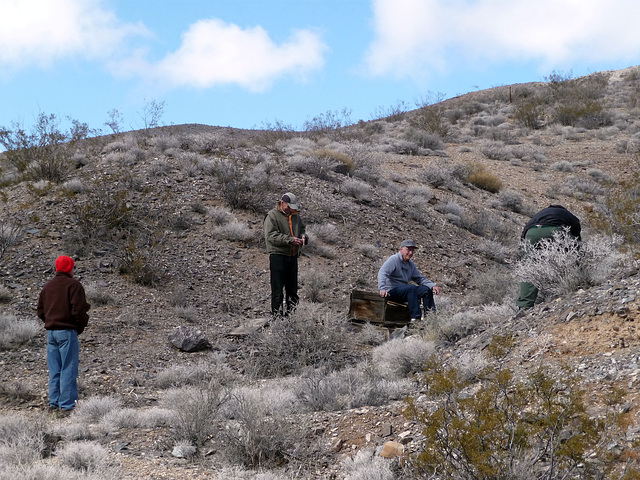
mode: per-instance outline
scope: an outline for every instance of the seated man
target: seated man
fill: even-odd
[[[400,251],[387,259],[380,269],[378,275],[378,285],[380,296],[399,303],[407,303],[410,313],[411,322],[421,319],[420,299],[422,299],[425,314],[430,311],[436,310],[433,294],[439,295],[439,287],[420,273],[415,264],[411,259],[417,247],[413,240],[402,240]],[[412,280],[416,284],[409,284]]]

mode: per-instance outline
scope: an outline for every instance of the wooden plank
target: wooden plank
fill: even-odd
[[[353,290],[350,296],[349,319],[355,322],[364,322],[391,327],[405,326],[410,321],[408,308],[404,305],[388,301],[386,298],[380,297],[379,293],[359,290]]]
[[[271,317],[262,317],[258,318],[252,319],[247,319],[246,323],[237,327],[232,331],[227,334],[233,336],[245,336],[255,332],[264,327],[269,323]]]

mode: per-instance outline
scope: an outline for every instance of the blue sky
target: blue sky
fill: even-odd
[[[143,127],[141,115],[149,101],[165,102],[161,124],[195,123],[256,129],[276,121],[298,128],[318,114],[348,110],[352,121],[369,120],[403,101],[412,110],[420,101],[439,95],[449,97],[495,86],[542,80],[554,71],[578,76],[640,64],[640,2],[633,0],[119,0],[0,0],[0,126],[9,127],[15,120],[28,129],[39,113],[68,116],[109,134],[107,111],[117,109],[123,117],[123,130]]]

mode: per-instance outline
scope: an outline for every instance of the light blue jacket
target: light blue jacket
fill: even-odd
[[[412,281],[419,285],[423,285],[432,288],[437,285],[422,275],[412,260],[404,261],[400,252],[398,252],[387,259],[380,269],[378,275],[378,291],[388,291],[396,287],[406,285]]]

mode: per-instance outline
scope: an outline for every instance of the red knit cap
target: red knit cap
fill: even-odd
[[[74,267],[74,261],[71,257],[63,255],[57,258],[55,262],[56,272],[60,272],[71,273]]]

